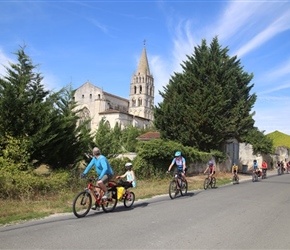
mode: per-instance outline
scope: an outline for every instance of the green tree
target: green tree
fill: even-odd
[[[249,130],[249,132],[247,134],[243,136],[242,140],[245,142],[250,143],[253,147],[254,154],[259,154],[257,153],[264,154],[269,154],[273,153],[273,142],[271,138],[267,137],[264,133],[264,131],[260,131],[258,128],[254,127],[253,129]]]
[[[23,46],[15,54],[17,55],[18,63],[10,63],[10,67],[4,66],[7,72],[6,76],[0,79],[0,124],[2,136],[8,135],[14,138],[19,138],[26,137],[28,141],[27,146],[28,151],[30,152],[31,160],[38,154],[37,150],[41,144],[50,139],[47,137],[46,132],[48,130],[51,119],[51,112],[53,105],[50,92],[45,90],[41,82],[43,78],[40,73],[34,72],[37,65],[33,65],[32,60],[25,54]]]
[[[98,148],[100,148],[102,154],[108,157],[114,155],[111,148],[112,139],[112,135],[111,130],[109,124],[104,117],[99,123],[98,129],[97,129],[95,137],[95,142]]]
[[[78,112],[76,108],[76,104],[73,100],[73,91],[64,89],[56,93],[46,91],[42,82],[43,78],[40,73],[34,72],[37,66],[33,65],[32,61],[25,52],[22,46],[16,53],[18,61],[16,64],[10,63],[10,68],[5,66],[7,73],[5,77],[0,79],[0,128],[1,148],[6,149],[10,138],[26,141],[23,145],[25,151],[29,152],[29,161],[34,163],[37,166],[43,163],[48,164],[53,168],[65,168],[73,166],[77,161],[91,143],[92,139],[86,127],[86,122],[81,126],[77,126]]]
[[[244,72],[240,62],[235,55],[233,58],[228,55],[228,48],[221,48],[218,41],[216,36],[208,47],[206,40],[203,40],[200,46],[195,47],[192,56],[187,56],[188,60],[181,64],[183,71],[182,73],[175,73],[169,81],[169,83],[160,94],[163,98],[163,101],[154,107],[155,126],[160,132],[162,138],[177,141],[186,146],[190,146],[202,151],[219,150],[223,144],[227,139],[232,137],[239,138],[253,128],[254,122],[251,110],[256,100],[256,94],[249,94],[254,84],[250,84],[254,74],[249,74]]]
[[[40,73],[32,72],[37,67],[32,64],[31,59],[26,55],[23,47],[14,54],[16,54],[18,58],[18,63],[16,64],[10,63],[11,68],[4,66],[7,71],[7,75],[0,79],[0,119],[2,131],[15,137],[22,135],[32,136],[39,130],[41,129],[46,121],[45,117],[48,110],[47,108],[50,108],[49,104],[44,100],[49,96],[49,91],[44,90],[44,87],[41,82],[43,78]]]
[[[127,126],[122,132],[122,144],[124,148],[127,152],[135,152],[137,143],[138,142],[136,138],[143,133],[144,133],[144,131],[135,127],[131,125],[129,126]]]
[[[77,103],[73,100],[74,92],[71,88],[65,88],[58,92],[57,99],[54,103],[54,109],[52,113],[52,117],[50,129],[47,132],[49,138],[51,138],[46,145],[44,144],[40,151],[42,157],[39,161],[48,165],[55,169],[72,168],[76,166],[84,157],[84,155],[93,144],[93,136],[87,126],[91,119],[85,120],[78,124],[78,122],[82,109],[77,109]]]

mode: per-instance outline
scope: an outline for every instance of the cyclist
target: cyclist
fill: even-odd
[[[267,162],[264,160],[262,163],[262,171],[265,176],[266,176],[267,168]]]
[[[233,177],[239,178],[238,177],[238,173],[237,175],[238,171],[238,165],[236,165],[235,161],[232,167],[232,171]]]
[[[255,160],[257,159],[253,160],[253,174],[256,173],[259,177],[260,175],[260,170],[259,169],[257,160]]]
[[[177,168],[177,171],[181,173],[182,178],[185,179],[186,167],[186,161],[184,157],[182,155],[180,151],[176,151],[175,154],[175,158],[173,158],[173,159],[169,167],[168,166],[168,171],[166,172],[170,172],[170,171],[174,164],[176,164]]]
[[[132,169],[133,166],[132,163],[128,162],[125,165],[126,170],[127,170],[124,174],[120,176],[116,176],[117,180],[118,179],[126,177],[127,181],[122,181],[121,184],[125,189],[132,187],[136,187],[137,184],[136,181],[135,175],[133,170]]]
[[[105,184],[112,178],[114,173],[107,159],[103,154],[102,156],[100,149],[96,147],[94,147],[92,152],[93,156],[90,162],[84,171],[81,176],[83,178],[90,170],[94,165],[95,167],[96,172],[98,175],[97,184],[104,192],[102,199],[107,199],[108,195],[107,188]]]
[[[212,160],[211,159],[208,163],[208,165],[204,172],[204,175],[209,169],[209,174],[210,180],[214,177],[215,171],[215,167]]]

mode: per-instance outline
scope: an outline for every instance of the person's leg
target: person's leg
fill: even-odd
[[[100,180],[98,180],[97,184],[98,184],[100,188],[104,191],[104,196],[102,197],[107,198],[106,195],[107,197],[107,189],[106,184],[108,183],[109,179],[108,175],[104,175],[102,179]]]

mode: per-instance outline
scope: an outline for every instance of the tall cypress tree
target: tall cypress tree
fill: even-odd
[[[10,67],[6,67],[7,73],[5,77],[0,79],[0,138],[4,138],[0,144],[4,144],[6,135],[11,136],[17,139],[23,139],[28,142],[25,144],[30,155],[30,161],[35,163],[36,166],[43,163],[51,166],[51,168],[67,168],[76,164],[83,156],[92,143],[92,137],[89,130],[86,127],[88,120],[79,126],[77,126],[79,110],[77,110],[77,106],[73,99],[73,91],[64,89],[56,93],[45,90],[42,82],[43,78],[40,73],[35,72],[37,65],[33,65],[32,60],[25,53],[22,47],[16,53],[18,61],[16,64],[10,63]]]
[[[208,47],[206,40],[202,40],[201,45],[194,48],[194,52],[191,56],[187,56],[187,60],[181,64],[183,70],[182,73],[175,73],[169,81],[169,83],[160,94],[163,98],[163,101],[154,107],[155,126],[161,133],[161,137],[179,142],[186,146],[191,146],[203,151],[209,151],[212,149],[216,149],[220,150],[226,139],[234,137],[239,138],[253,128],[254,122],[251,110],[256,100],[256,95],[250,93],[253,86],[251,82],[253,75],[243,71],[240,61],[236,56],[232,57],[228,56],[228,48],[221,48],[218,41],[216,36]]]

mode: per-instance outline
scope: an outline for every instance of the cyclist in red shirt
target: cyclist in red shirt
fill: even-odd
[[[215,171],[215,167],[213,163],[214,162],[210,160],[208,163],[208,165],[205,171],[204,170],[204,175],[209,169],[209,176],[212,180],[212,177],[214,177]]]
[[[267,162],[264,160],[262,163],[262,171],[264,175],[265,176],[266,176],[267,168]]]

